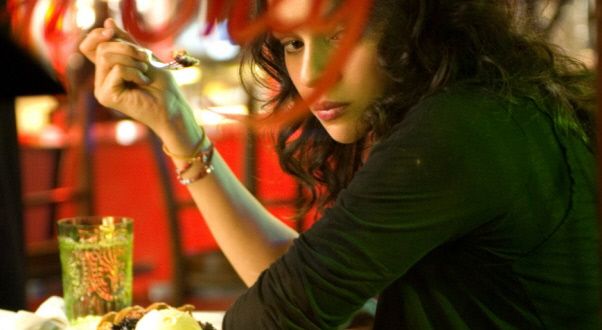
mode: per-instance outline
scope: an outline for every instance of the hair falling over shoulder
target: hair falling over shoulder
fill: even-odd
[[[524,2],[515,0],[374,0],[367,29],[374,29],[379,35],[379,57],[382,68],[393,82],[386,95],[367,112],[367,120],[373,136],[377,140],[387,136],[408,110],[425,98],[453,84],[462,83],[474,84],[504,97],[531,96],[546,100],[558,129],[569,134],[575,134],[589,144],[593,133],[593,111],[595,106],[594,75],[584,64],[564,54],[561,49],[550,43],[537,31],[534,17],[527,17]],[[332,203],[362,165],[361,153],[366,141],[361,140],[354,144],[341,144],[333,141],[315,118],[310,116],[285,127],[278,133],[276,147],[282,168],[300,181],[306,189],[306,200],[300,216],[315,206],[320,211]],[[244,53],[242,70],[251,69],[254,82],[272,91],[265,106],[274,112],[286,111],[291,102],[299,97],[287,72],[282,47],[268,32],[247,45]],[[266,10],[266,1],[258,1],[255,16]]]

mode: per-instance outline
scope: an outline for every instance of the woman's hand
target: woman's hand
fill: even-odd
[[[119,111],[132,118],[146,125],[160,135],[164,132],[175,129],[174,127],[185,125],[180,121],[191,119],[190,109],[169,72],[152,67],[148,63],[147,54],[139,49],[125,32],[119,29],[112,19],[107,19],[102,28],[96,28],[89,33],[80,44],[80,51],[96,65],[95,74],[94,94],[100,103],[105,106]]]

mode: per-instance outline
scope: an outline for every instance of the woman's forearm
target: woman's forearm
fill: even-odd
[[[206,177],[188,186],[189,191],[221,249],[246,284],[250,286],[254,283],[261,272],[286,251],[292,240],[296,237],[297,233],[267,211],[249,192],[235,176],[216,151],[212,161],[215,170]]]
[[[296,232],[266,210],[244,186],[232,172],[220,155],[215,149],[211,162],[213,170],[210,174],[199,180],[192,183],[187,186],[190,193],[219,246],[240,276],[247,285],[252,285],[262,271],[286,251],[292,240],[297,236]],[[178,154],[190,154],[190,150],[202,139],[203,133],[193,123],[192,119],[188,118],[178,122],[183,126],[165,133],[162,138],[169,150],[178,150]],[[179,168],[183,167],[183,160],[173,159],[175,166]],[[190,172],[202,171],[201,165],[194,165]],[[211,142],[205,137],[203,141],[203,148],[207,148]]]

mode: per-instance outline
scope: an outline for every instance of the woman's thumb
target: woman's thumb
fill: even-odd
[[[121,29],[117,26],[117,24],[113,18],[106,18],[103,24],[104,28],[113,30],[114,32],[114,38],[119,38],[130,42],[134,42],[133,38],[126,32]]]

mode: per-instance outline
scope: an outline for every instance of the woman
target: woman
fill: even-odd
[[[379,296],[374,329],[479,328],[597,328],[598,288],[594,169],[590,141],[591,80],[584,67],[535,37],[526,34],[514,1],[463,0],[376,0],[367,27],[333,84],[310,108],[312,114],[280,131],[277,148],[283,167],[309,187],[308,207],[321,209],[321,219],[301,236],[270,215],[238,182],[192,118],[190,108],[167,73],[148,67],[146,56],[130,44],[114,40],[129,38],[110,21],[87,36],[79,48],[96,66],[95,93],[100,102],[148,125],[161,139],[222,250],[250,288],[226,313],[224,329],[328,329],[342,327],[369,298]],[[340,24],[329,31],[316,32],[305,26],[288,32],[267,32],[250,44],[244,62],[261,68],[278,84],[269,105],[282,112],[298,97],[307,99],[315,90],[329,54],[336,50],[348,27]],[[285,0],[278,15],[285,21],[307,11],[308,0]]]

